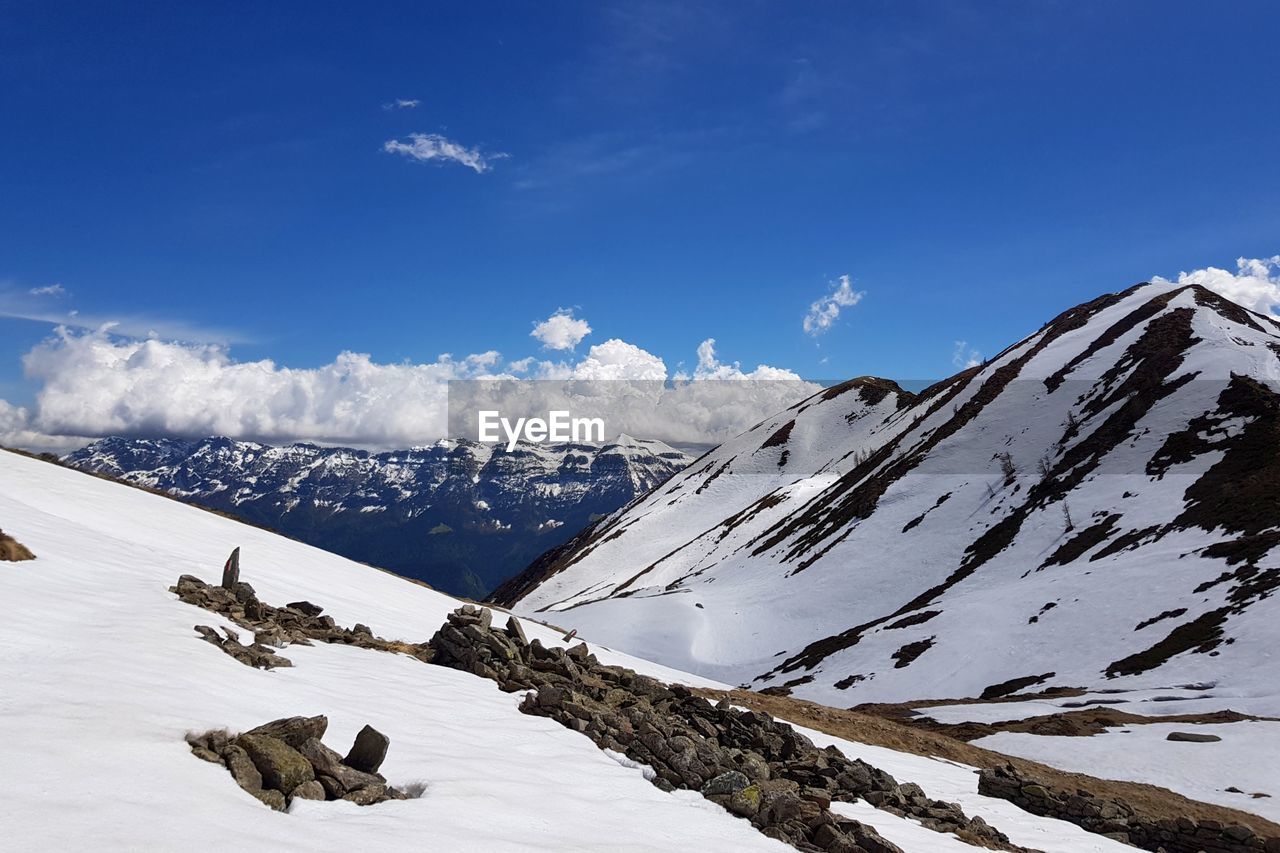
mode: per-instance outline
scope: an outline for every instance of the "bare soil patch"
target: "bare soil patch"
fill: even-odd
[[[714,701],[724,698],[737,705],[759,711],[842,738],[923,756],[950,760],[982,769],[1010,765],[1052,787],[1069,791],[1086,790],[1096,797],[1124,800],[1135,812],[1152,821],[1184,817],[1199,821],[1220,821],[1222,825],[1243,824],[1262,837],[1280,837],[1280,825],[1253,814],[1190,799],[1164,788],[1140,783],[1101,779],[1063,771],[1035,762],[1009,756],[979,747],[937,731],[933,731],[862,711],[838,709],[791,697],[768,696],[745,690],[720,691],[701,689],[693,691]],[[939,701],[931,703],[913,703],[916,708],[924,704],[947,704]],[[1159,721],[1172,721],[1178,718],[1166,717]]]

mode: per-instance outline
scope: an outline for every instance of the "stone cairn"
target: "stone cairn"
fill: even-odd
[[[1280,853],[1280,837],[1264,839],[1247,826],[1187,817],[1155,820],[1141,816],[1124,800],[1099,798],[1083,790],[1062,790],[1022,772],[1011,764],[982,770],[979,779],[979,793],[1008,800],[1030,813],[1071,822],[1085,829],[1146,850],[1170,853],[1247,853],[1253,851]]]
[[[764,834],[802,850],[841,853],[893,853],[900,850],[868,826],[832,813],[832,800],[863,800],[893,814],[913,818],[932,830],[953,833],[971,843],[995,849],[1022,851],[980,818],[968,818],[958,805],[929,799],[916,784],[898,784],[890,775],[859,760],[850,760],[834,747],[819,750],[808,738],[761,712],[735,710],[725,700],[713,705],[680,685],[668,685],[625,668],[602,665],[583,642],[567,649],[544,647],[538,640],[528,641],[518,621],[511,617],[502,629],[493,628],[491,611],[467,605],[452,613],[430,642],[432,662],[491,679],[507,692],[529,691],[519,708],[525,713],[548,717],[592,739],[597,745],[654,768],[654,785],[668,792],[677,788],[694,790],[750,822]]]
[[[296,601],[279,608],[261,602],[250,584],[239,580],[238,550],[228,562],[229,572],[224,569],[224,580],[231,578],[231,586],[213,586],[192,575],[182,575],[170,590],[185,602],[222,615],[253,633],[253,643],[242,645],[238,633],[225,627],[221,634],[211,626],[197,625],[193,628],[204,639],[246,665],[264,669],[292,666],[292,662],[275,651],[291,644],[311,645],[315,642],[338,643],[383,651],[402,652],[417,656],[428,654],[426,647],[384,640],[375,636],[367,626],[359,623],[352,628],[339,628],[333,618],[323,614],[323,608],[307,601]]]
[[[275,720],[236,736],[217,730],[186,736],[193,754],[204,760],[223,765],[242,789],[274,809],[283,811],[295,799],[320,800],[345,800],[360,805],[370,805],[391,800],[409,799],[414,795],[390,786],[378,771],[390,746],[388,738],[367,725],[359,733],[345,758],[320,742],[329,724],[323,715],[311,717],[294,717]]]

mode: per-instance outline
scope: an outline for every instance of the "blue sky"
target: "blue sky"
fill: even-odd
[[[350,350],[381,364],[435,362],[439,353],[581,358],[590,346],[616,337],[691,371],[708,337],[721,361],[786,368],[807,377],[933,377],[952,373],[956,341],[991,355],[1069,306],[1144,279],[1280,253],[1277,73],[1270,41],[1280,20],[1275,4],[1162,2],[635,2],[608,3],[338,4],[68,4],[0,1],[0,314],[0,332],[0,398],[37,412],[37,393],[60,378],[41,366],[25,376],[21,360],[72,309],[84,324],[112,321],[127,335],[226,342],[225,360],[313,369]],[[545,350],[529,331],[562,307],[591,326],[572,351]],[[816,332],[803,326],[814,302],[832,293],[843,275],[861,297]],[[457,159],[414,160],[413,133],[422,152],[452,145]]]

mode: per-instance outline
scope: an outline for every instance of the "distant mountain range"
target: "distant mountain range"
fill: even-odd
[[[423,581],[443,591],[478,598],[525,567],[538,554],[565,541],[590,522],[615,511],[685,467],[691,458],[664,443],[622,436],[604,446],[519,444],[514,450],[466,441],[444,441],[428,447],[379,453],[302,444],[280,447],[216,437],[201,440],[105,438],[63,458],[65,465],[106,474],[276,530],[313,545]]]
[[[528,571],[496,590],[493,600],[679,669],[842,706],[935,697],[988,697],[1055,686],[1138,689],[1197,683],[1237,697],[1273,694],[1274,650],[1280,639],[1280,324],[1198,286],[1142,284],[1070,309],[989,361],[915,394],[883,379],[861,378],[824,390],[725,443],[639,501],[541,557]]]

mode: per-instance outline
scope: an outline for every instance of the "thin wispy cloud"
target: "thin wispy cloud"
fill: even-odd
[[[252,343],[248,336],[232,330],[215,328],[182,320],[135,312],[100,313],[91,311],[83,311],[66,306],[66,291],[59,284],[20,290],[0,286],[0,318],[16,319],[70,329],[106,333],[140,339],[159,339],[204,344]]]
[[[391,111],[401,109],[413,109],[419,106],[422,102],[418,99],[396,99],[382,105],[382,110]]]
[[[981,352],[970,347],[967,341],[958,340],[954,342],[952,362],[955,367],[963,369],[971,368],[980,365],[983,359]]]
[[[478,148],[469,148],[439,134],[429,134],[413,133],[404,141],[393,139],[384,143],[383,150],[388,153],[397,154],[418,162],[454,162],[470,168],[479,174],[491,171],[493,161],[507,158],[510,155],[500,152],[484,153]]]
[[[812,303],[803,320],[802,326],[805,333],[813,337],[817,337],[827,332],[837,321],[843,309],[857,305],[865,295],[865,291],[853,291],[850,275],[842,275],[830,284],[831,291]]]

